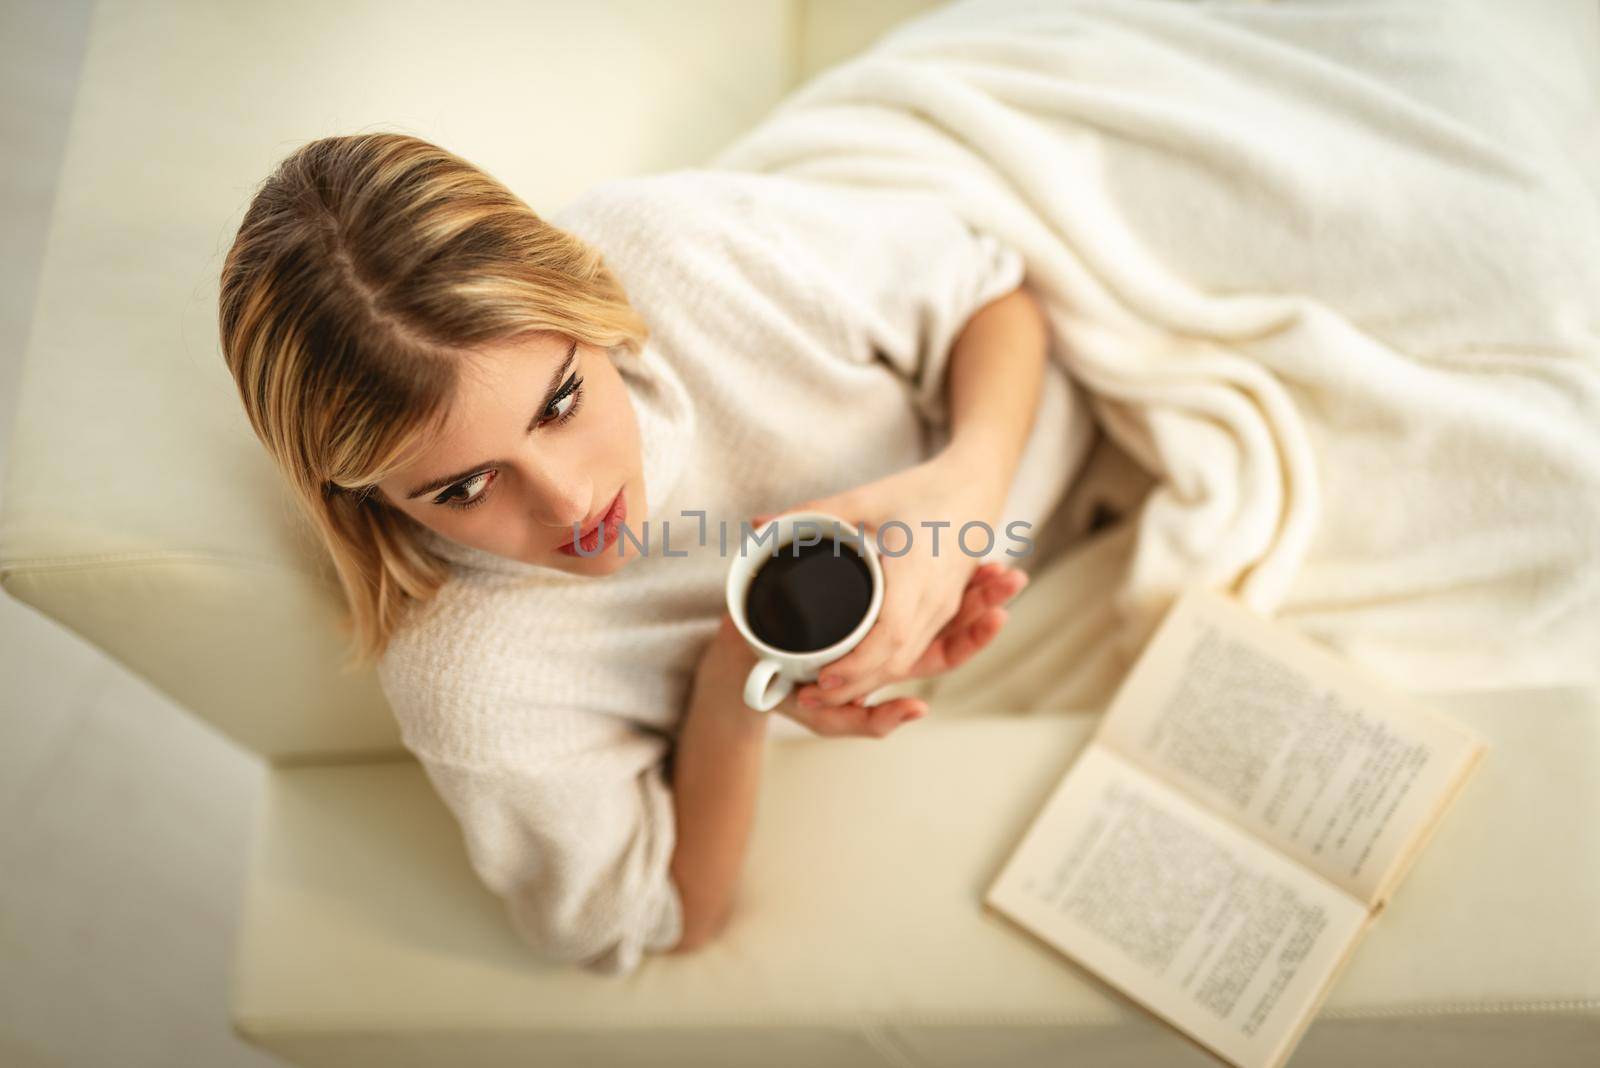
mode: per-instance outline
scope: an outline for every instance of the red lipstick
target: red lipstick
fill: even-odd
[[[605,527],[605,543],[608,548],[615,543],[618,537],[617,529],[626,518],[625,487],[619,491],[606,510],[592,526],[587,528],[581,537],[559,546],[557,551],[573,556],[580,555],[577,548],[581,546],[584,555],[589,556],[595,555],[600,542],[601,527]]]

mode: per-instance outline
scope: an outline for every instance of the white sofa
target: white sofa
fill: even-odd
[[[474,880],[453,821],[402,747],[375,679],[338,673],[337,586],[246,424],[215,344],[216,272],[252,187],[286,151],[312,137],[375,127],[410,130],[469,156],[547,210],[601,178],[695,164],[754,122],[795,84],[925,4],[778,0],[393,7],[296,2],[107,4],[96,9],[28,348],[0,520],[0,584],[100,647],[270,765],[231,991],[235,1029],[245,1038],[299,1065],[1200,1065],[1212,1058],[1091,977],[978,909],[979,893],[1095,724],[1116,673],[1055,673],[1070,636],[1047,624],[1054,597],[1112,576],[1127,542],[1127,520],[1079,539],[1096,504],[1136,505],[1126,459],[1103,442],[1062,513],[1060,552],[1042,557],[1001,641],[958,672],[923,686],[935,713],[889,740],[792,738],[773,741],[737,915],[723,938],[698,954],[653,958],[624,982],[537,964],[516,941],[496,900]],[[1488,736],[1495,749],[1339,982],[1292,1064],[1595,1064],[1600,1053],[1600,693],[1557,690],[1424,695]]]

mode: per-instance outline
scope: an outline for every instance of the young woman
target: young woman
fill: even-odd
[[[222,271],[221,344],[249,418],[332,557],[344,589],[358,663],[375,663],[406,744],[460,823],[474,871],[506,903],[513,928],[542,957],[613,975],[633,971],[644,953],[693,949],[729,919],[758,788],[768,720],[740,696],[754,658],[725,613],[722,583],[742,530],[759,518],[806,506],[860,521],[871,536],[896,519],[911,535],[883,534],[886,592],[879,620],[864,642],[774,709],[800,733],[882,737],[927,710],[920,699],[867,700],[880,686],[957,667],[996,635],[1027,575],[1005,561],[1026,553],[999,522],[1025,452],[1082,457],[1082,426],[1038,425],[1048,330],[1016,252],[972,230],[933,196],[859,191],[755,173],[686,170],[598,184],[548,221],[471,163],[414,136],[380,133],[318,139],[285,158],[252,199]],[[1064,486],[1052,488],[1027,520],[1044,517]]]

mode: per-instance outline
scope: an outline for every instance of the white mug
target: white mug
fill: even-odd
[[[859,644],[877,620],[883,599],[884,576],[872,536],[843,518],[825,512],[807,511],[775,516],[742,540],[727,577],[726,594],[729,611],[742,636],[759,658],[745,682],[744,703],[755,711],[767,711],[782,702],[798,683],[815,681],[822,667],[838,659]],[[803,652],[779,649],[764,642],[754,635],[745,614],[746,593],[755,574],[776,553],[802,538],[801,546],[836,538],[859,550],[872,576],[873,587],[868,608],[860,621],[844,638],[825,648]],[[776,537],[762,533],[777,525]]]

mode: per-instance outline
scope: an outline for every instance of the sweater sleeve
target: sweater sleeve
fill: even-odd
[[[668,868],[676,845],[673,798],[662,768],[665,737],[619,723],[616,739],[564,754],[560,762],[536,770],[515,765],[470,766],[451,760],[417,754],[431,782],[460,825],[471,865],[483,884],[502,899],[516,934],[545,961],[579,965],[600,975],[621,976],[636,970],[645,952],[666,951],[681,939],[682,902]]]
[[[765,224],[776,231],[791,260],[803,264],[839,334],[836,344],[845,358],[880,359],[907,381],[913,403],[924,419],[935,426],[949,427],[945,383],[952,346],[973,315],[985,305],[1021,286],[1027,267],[1019,251],[987,232],[973,227],[941,197],[931,192],[873,189],[795,181],[778,210],[765,212]]]

